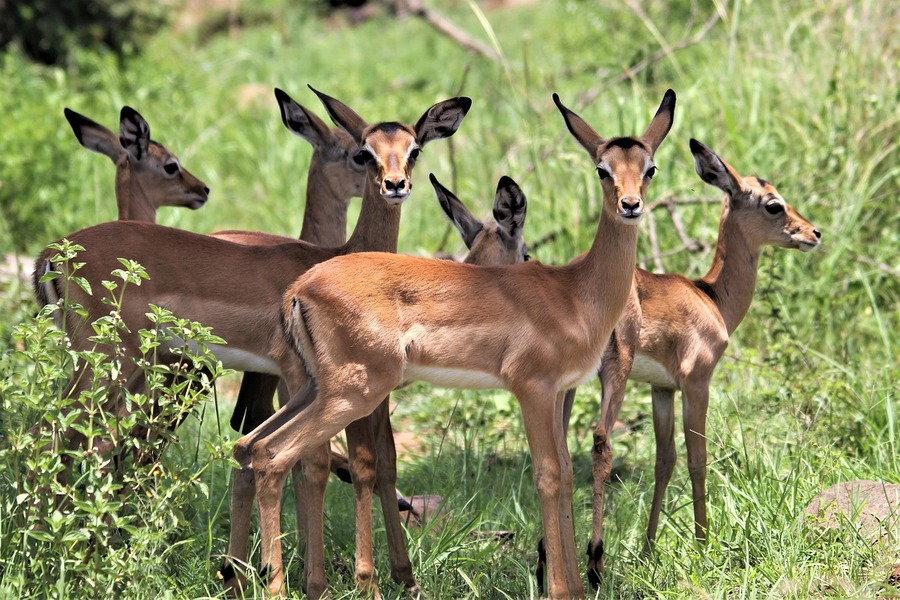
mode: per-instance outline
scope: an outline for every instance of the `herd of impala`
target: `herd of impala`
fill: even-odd
[[[529,262],[523,232],[527,200],[515,181],[504,176],[497,185],[492,221],[480,222],[431,174],[436,195],[470,251],[463,263],[397,254],[401,207],[410,194],[415,160],[425,144],[454,135],[472,104],[468,97],[453,98],[433,105],[412,125],[394,121],[368,122],[342,102],[310,87],[337,128],[333,128],[279,89],[274,90],[284,126],[313,145],[301,239],[245,230],[202,235],[154,224],[159,206],[203,207],[210,190],[160,144],[151,140],[148,123],[129,106],[121,110],[119,135],[68,108],[64,113],[81,145],[108,156],[116,165],[115,189],[120,218],[65,236],[84,247],[82,275],[98,289],[123,256],[140,262],[152,278],[131,289],[121,314],[126,325],[122,379],[131,392],[144,390],[137,330],[149,325],[145,312],[151,303],[208,326],[227,343],[212,350],[225,367],[245,372],[231,425],[245,434],[235,448],[229,547],[221,574],[230,593],[239,595],[246,585],[252,506],[257,501],[261,534],[261,575],[274,595],[284,593],[279,506],[284,479],[292,471],[300,540],[305,547],[304,586],[311,599],[326,595],[323,502],[330,470],[353,483],[356,502],[356,584],[379,598],[375,576],[371,505],[377,491],[383,508],[392,577],[414,596],[421,594],[405,546],[396,493],[396,454],[387,405],[390,391],[413,381],[468,389],[500,388],[513,392],[520,404],[540,502],[544,536],[539,547],[538,582],[543,594],[544,568],[551,598],[585,597],[578,566],[572,512],[573,471],[565,438],[576,386],[598,374],[604,394],[593,446],[593,530],[588,549],[587,579],[596,586],[603,571],[603,495],[613,459],[608,435],[621,407],[627,379],[651,384],[656,453],[655,485],[645,546],[652,549],[664,494],[674,466],[674,393],[680,389],[697,539],[706,539],[706,417],[711,377],[730,337],[750,308],[762,246],[771,245],[810,251],[819,244],[821,233],[783,200],[773,184],[754,176],[742,176],[704,144],[689,140],[699,178],[724,192],[716,251],[708,273],[698,280],[636,269],[636,241],[648,187],[657,169],[652,158],[674,123],[675,93],[667,90],[653,119],[641,136],[604,138],[553,95],[568,130],[587,153],[599,177],[604,199],[596,235],[589,250],[562,267]],[[89,323],[110,311],[101,297],[42,275],[54,269],[51,251],[43,251],[35,264],[35,293],[42,306],[66,299],[85,308],[87,319],[57,316],[77,350],[91,347]],[[90,379],[89,365],[77,364],[68,393],[77,396]],[[348,204],[362,195],[362,206],[354,232],[346,239]],[[349,458],[331,453],[329,440],[346,429]],[[72,426],[65,437],[71,449],[87,443]],[[173,361],[178,339],[158,353],[159,362]]]

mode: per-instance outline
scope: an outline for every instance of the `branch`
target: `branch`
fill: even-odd
[[[492,48],[476,40],[442,16],[431,9],[425,7],[421,0],[407,0],[407,5],[410,13],[421,18],[438,31],[470,51],[477,53],[495,62],[500,62],[500,58]]]
[[[630,79],[651,65],[665,58],[676,51],[692,46],[702,41],[713,26],[718,22],[720,17],[718,12],[714,12],[702,27],[691,37],[683,40],[669,47],[662,47],[649,57],[637,63],[616,76],[605,81],[600,87],[591,89],[580,96],[579,101],[582,107],[591,104],[601,93],[604,88],[611,87],[626,80]]]
[[[887,274],[900,279],[900,270],[883,263],[880,263],[867,257],[858,255],[854,257],[857,262],[871,266],[882,271]]]

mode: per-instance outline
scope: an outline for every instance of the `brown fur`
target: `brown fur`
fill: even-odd
[[[232,502],[247,514],[254,487],[259,505],[263,561],[273,575],[269,591],[281,594],[283,581],[280,541],[280,489],[287,472],[302,456],[305,464],[322,453],[320,449],[341,428],[380,407],[382,397],[409,378],[408,369],[417,369],[416,377],[446,385],[502,387],[514,393],[520,402],[535,469],[535,481],[541,500],[552,598],[583,597],[584,591],[576,565],[571,507],[572,471],[563,431],[563,391],[592,374],[629,294],[635,259],[638,220],[652,170],[652,154],[668,133],[674,116],[675,94],[669,91],[641,141],[627,148],[609,144],[555,98],[567,126],[591,157],[612,175],[603,181],[603,212],[594,242],[583,261],[560,268],[531,263],[502,267],[484,267],[381,253],[347,255],[317,266],[298,280],[285,295],[283,310],[295,320],[287,321],[314,375],[310,385],[259,429],[239,441],[234,454],[242,468],[235,477]],[[322,521],[322,497],[310,497],[310,524]],[[476,374],[478,381],[452,373],[426,372],[432,365]],[[303,319],[295,309],[295,299],[304,307]],[[400,297],[416,298],[412,305],[401,302]],[[308,475],[321,478],[320,468]]]

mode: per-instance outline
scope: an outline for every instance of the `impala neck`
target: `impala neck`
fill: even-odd
[[[115,182],[115,192],[118,208],[118,220],[131,220],[155,223],[156,208],[147,193],[140,184],[140,179],[133,175],[130,165],[125,161],[117,164],[117,176]]]
[[[342,246],[347,240],[347,212],[351,198],[341,197],[328,177],[317,154],[320,150],[316,149],[313,154],[307,180],[306,201],[300,239],[327,248]]]
[[[761,246],[751,240],[739,225],[738,220],[732,217],[729,203],[727,197],[723,205],[717,244],[712,264],[707,274],[700,280],[713,291],[712,297],[730,334],[736,329],[748,311],[752,301],[756,283]]]
[[[345,247],[348,252],[372,251],[397,253],[401,208],[402,204],[391,206],[383,199],[379,191],[379,187],[372,179],[368,177],[363,194],[360,214],[355,228]]]
[[[633,280],[636,258],[636,245],[639,226],[624,223],[618,218],[608,216],[604,211],[601,216],[593,243],[583,260],[576,263],[575,267],[579,272],[577,278],[577,292],[586,304],[593,306],[600,318],[598,322],[603,327],[615,324],[627,302]]]

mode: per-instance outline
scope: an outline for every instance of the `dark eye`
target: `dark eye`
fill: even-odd
[[[597,172],[600,179],[603,180],[607,179],[611,177],[610,173],[605,169],[601,167],[597,166]]]
[[[167,174],[172,175],[176,174],[179,170],[179,166],[177,162],[171,162],[164,165],[164,169]]]
[[[524,255],[523,260],[525,262],[529,261],[531,260],[531,256],[530,254],[526,252]]]
[[[352,160],[358,165],[364,165],[369,163],[374,160],[373,156],[369,151],[365,150],[360,150],[357,154],[353,156]]]
[[[785,211],[784,206],[780,203],[776,202],[772,202],[765,205],[765,209],[769,214],[776,215]]]
[[[412,150],[411,150],[409,154],[409,162],[415,162],[418,157],[421,151],[421,150],[417,148]]]
[[[652,166],[645,174],[645,178],[651,179],[654,177],[658,170],[656,166]]]

